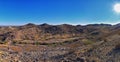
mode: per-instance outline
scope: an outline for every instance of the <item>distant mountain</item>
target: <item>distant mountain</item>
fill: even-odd
[[[120,28],[120,23],[119,23],[115,25],[113,25],[113,29],[117,29]]]
[[[96,36],[96,38],[98,37],[102,37],[102,35],[104,35],[112,31],[110,28],[117,27],[119,27],[120,25],[120,24],[115,25],[113,26],[109,24],[91,24],[83,26],[81,25],[75,25],[77,26],[73,25],[66,24],[58,25],[51,25],[44,23],[46,24],[37,25],[30,23],[27,24],[22,26],[10,26],[2,27],[1,25],[0,30],[0,40],[3,41],[8,41],[12,40],[10,41],[17,40],[36,40],[40,41],[40,40],[55,39],[67,38],[74,37],[87,37],[92,36],[92,37]]]

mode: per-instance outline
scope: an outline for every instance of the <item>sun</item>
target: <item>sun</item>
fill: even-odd
[[[116,3],[113,8],[116,13],[120,13],[120,3]]]

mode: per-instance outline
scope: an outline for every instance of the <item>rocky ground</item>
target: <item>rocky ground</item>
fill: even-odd
[[[40,25],[28,24],[27,25],[21,26],[1,26],[0,29],[0,62],[120,62],[120,24],[115,25],[103,24],[95,24],[87,25],[83,26],[79,25],[74,26],[65,24],[61,25],[52,25],[44,24]]]
[[[71,43],[66,43],[57,45],[53,46],[55,45],[33,45],[27,44],[29,45],[25,44],[27,45],[22,44],[24,45],[19,44],[13,45],[1,45],[0,50],[0,59],[1,59],[0,61],[3,62],[60,62],[64,61],[63,62],[67,60],[67,59],[66,55],[67,56],[70,54],[78,54],[82,53],[83,55],[83,51],[84,53],[85,49],[89,49],[90,47],[88,48],[83,45],[79,45],[83,42],[79,41],[75,41]],[[76,55],[74,58],[77,57]],[[80,58],[79,58],[79,59],[83,60]],[[75,61],[77,60],[75,59],[74,59]],[[72,46],[74,47],[71,47]]]
[[[82,45],[82,41],[77,39],[76,42],[74,39],[74,42],[54,45],[50,44],[52,45],[34,45],[26,44],[24,45],[25,44],[20,45],[22,44],[10,45],[1,45],[0,48],[0,61],[3,62],[120,62],[120,51],[119,46],[117,49],[117,46],[120,42],[119,43],[120,37],[120,36],[116,35],[114,36],[117,36],[116,39],[109,41],[100,41],[95,43]],[[112,39],[114,37],[113,35]]]

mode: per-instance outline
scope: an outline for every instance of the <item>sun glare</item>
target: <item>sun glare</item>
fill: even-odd
[[[113,8],[116,13],[120,13],[120,3],[118,3],[114,5],[114,8]]]

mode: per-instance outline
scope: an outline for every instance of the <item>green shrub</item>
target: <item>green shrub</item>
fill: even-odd
[[[83,39],[82,41],[84,44],[85,45],[93,44],[94,42],[90,40],[86,39]]]
[[[6,41],[0,41],[0,44],[6,44],[8,42]]]

